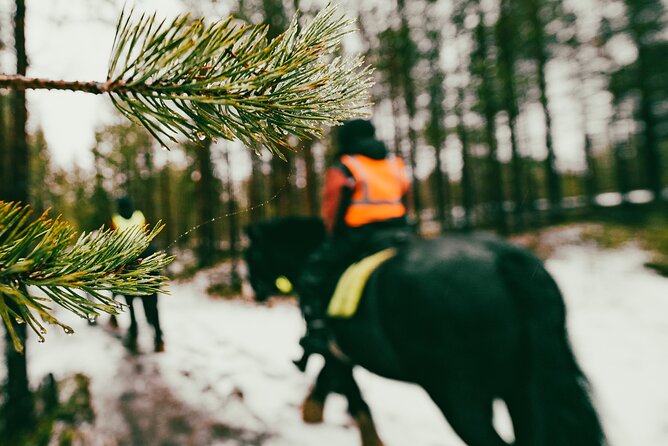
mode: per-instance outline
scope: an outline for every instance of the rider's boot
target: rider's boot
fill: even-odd
[[[319,318],[311,319],[307,319],[307,329],[305,335],[300,339],[300,344],[306,352],[324,354],[329,353],[330,335],[324,316]]]
[[[321,302],[317,301],[317,294],[315,297],[308,294],[308,287],[307,290],[299,294],[302,301],[302,309],[306,325],[306,332],[300,340],[300,344],[304,351],[302,358],[293,362],[301,371],[305,371],[309,356],[315,353],[325,355],[329,353],[330,333],[326,322],[326,318]],[[315,299],[309,300],[311,298]]]
[[[293,362],[301,372],[305,371],[307,366],[309,357],[315,353],[325,355],[329,353],[329,348],[330,336],[329,331],[325,323],[324,319],[317,319],[313,320],[307,320],[307,330],[305,335],[300,340],[300,344],[303,349],[303,354],[301,358]]]

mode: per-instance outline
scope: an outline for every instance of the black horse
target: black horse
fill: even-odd
[[[516,446],[594,446],[605,444],[603,431],[589,395],[588,384],[572,353],[565,328],[565,306],[557,286],[540,261],[526,250],[492,237],[449,236],[433,240],[415,240],[401,247],[397,255],[381,265],[372,275],[366,286],[357,314],[350,319],[330,320],[339,353],[326,357],[326,363],[303,407],[304,421],[317,422],[322,419],[322,408],[327,394],[332,391],[344,394],[349,400],[349,411],[360,427],[363,446],[380,445],[369,410],[352,375],[352,365],[360,365],[381,376],[417,383],[425,389],[458,435],[470,446],[507,446],[492,425],[493,399],[503,399],[513,423]],[[264,222],[248,227],[249,245],[246,253],[250,282],[260,300],[275,292],[275,279],[283,274],[296,285],[306,257],[322,240],[324,233],[321,220],[295,217]]]

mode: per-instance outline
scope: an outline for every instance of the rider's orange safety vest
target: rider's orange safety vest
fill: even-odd
[[[341,162],[349,169],[353,176],[355,184],[351,202],[346,212],[344,220],[349,227],[358,227],[370,223],[404,216],[407,210],[402,202],[403,195],[407,192],[409,185],[409,179],[406,173],[404,164],[401,159],[393,157],[377,160],[361,155],[345,155],[341,157]]]

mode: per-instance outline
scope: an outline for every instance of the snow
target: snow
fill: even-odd
[[[105,317],[95,327],[62,313],[77,331],[70,337],[55,328],[49,331],[46,343],[39,345],[34,337],[29,341],[29,366],[34,386],[51,371],[59,378],[78,371],[90,376],[97,418],[89,433],[90,444],[108,445],[126,444],[137,428],[131,417],[144,410],[160,423],[160,415],[187,406],[186,421],[203,416],[232,429],[228,439],[223,435],[212,439],[179,443],[174,436],[169,444],[198,444],[229,445],[260,444],[268,446],[359,445],[358,432],[345,411],[345,399],[335,395],[328,400],[323,425],[306,425],[300,419],[300,404],[322,364],[314,360],[303,375],[289,362],[300,354],[297,342],[303,329],[298,309],[289,300],[262,306],[244,301],[213,298],[205,294],[209,279],[216,272],[200,272],[193,280],[173,283],[160,301],[160,315],[165,334],[166,352],[151,353],[152,335],[137,305],[140,325],[140,355],[130,355],[106,327]],[[604,426],[613,446],[629,445],[660,446],[668,444],[668,347],[668,281],[642,266],[649,256],[634,245],[610,252],[590,245],[568,245],[558,248],[546,264],[565,294],[568,311],[568,324],[574,349],[584,370],[590,379]],[[358,368],[355,374],[372,411],[381,437],[387,446],[458,446],[462,444],[422,389],[413,385],[389,381]],[[507,417],[499,405],[498,427],[506,438],[513,438]],[[139,412],[126,413],[132,398],[141,395],[147,399]],[[156,387],[170,391],[168,402],[150,399]],[[161,444],[158,438],[149,438],[148,444]],[[121,317],[122,329],[128,317]],[[254,435],[254,442],[243,438]]]
[[[609,192],[605,193],[598,194],[595,198],[595,202],[600,206],[605,207],[612,207],[620,205],[623,201],[622,193],[614,192]]]
[[[600,251],[587,247],[571,247],[561,249],[548,263],[548,268],[556,277],[563,291],[569,311],[569,328],[576,353],[594,388],[607,432],[615,445],[668,445],[668,388],[665,383],[668,370],[668,280],[643,268],[642,264],[651,258],[637,247],[630,246],[616,251]]]

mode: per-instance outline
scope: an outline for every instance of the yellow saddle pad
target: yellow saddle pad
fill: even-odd
[[[349,266],[340,278],[328,307],[327,313],[329,317],[346,318],[350,318],[355,314],[365,286],[371,273],[381,264],[395,255],[397,251],[393,248],[388,248],[367,257]]]

